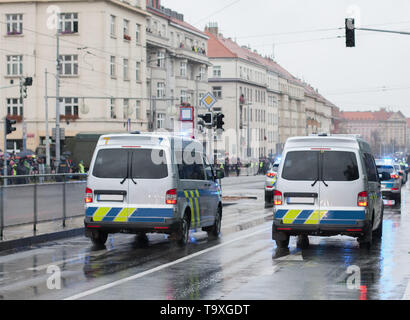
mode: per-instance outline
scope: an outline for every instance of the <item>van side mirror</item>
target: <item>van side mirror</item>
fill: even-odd
[[[383,173],[379,174],[379,177],[381,181],[386,181],[391,179],[391,178],[390,174],[386,172],[381,172]]]
[[[221,179],[224,178],[224,171],[221,169],[217,169],[216,172],[217,179]]]

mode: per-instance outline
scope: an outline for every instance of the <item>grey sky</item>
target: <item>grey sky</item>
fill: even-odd
[[[346,111],[356,111],[376,110],[380,107],[386,107],[396,111],[400,110],[410,118],[410,48],[410,36],[360,31],[356,30],[356,48],[345,48],[345,38],[334,38],[344,35],[344,25],[344,19],[348,16],[348,12],[360,12],[359,24],[364,27],[404,31],[410,31],[410,1],[406,0],[308,0],[194,0],[162,0],[162,5],[185,14],[185,20],[202,30],[209,21],[218,22],[220,31],[224,36],[234,38],[240,45],[249,45],[263,55],[272,55],[275,42],[275,60],[296,76],[308,82],[327,98]]]

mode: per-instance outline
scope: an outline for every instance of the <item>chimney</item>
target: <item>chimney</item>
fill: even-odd
[[[218,33],[219,29],[218,31],[218,23],[216,22],[210,22],[206,28],[205,30],[207,31],[216,37],[218,37],[219,34]]]

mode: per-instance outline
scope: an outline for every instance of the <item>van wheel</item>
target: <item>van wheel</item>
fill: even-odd
[[[276,246],[277,244],[278,249],[288,249],[289,246],[290,236],[287,236],[287,239],[283,240],[275,240],[276,242]]]
[[[98,232],[93,232],[92,235],[91,239],[93,244],[97,246],[104,246],[106,242],[108,237],[108,233],[100,231],[96,231]]]
[[[373,236],[378,239],[381,239],[382,238],[383,224],[384,208],[385,207],[382,207],[381,218],[381,220],[377,229],[373,232]]]
[[[186,213],[183,218],[181,224],[181,228],[179,236],[179,240],[177,240],[177,244],[182,247],[186,246],[188,244],[189,238],[190,222],[189,215]]]
[[[221,229],[222,212],[222,208],[218,206],[218,210],[216,215],[214,224],[210,229],[206,230],[208,232],[208,236],[216,238],[219,236]]]
[[[366,235],[364,235],[358,239],[360,249],[366,249],[366,250],[370,249],[370,248],[372,244],[372,237],[373,233],[372,228],[374,220],[372,223],[368,228],[365,234]]]

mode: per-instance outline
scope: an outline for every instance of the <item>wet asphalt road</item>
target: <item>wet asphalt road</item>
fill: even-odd
[[[192,234],[191,243],[184,249],[171,244],[163,235],[149,235],[150,241],[147,246],[138,245],[133,235],[111,235],[104,248],[94,248],[88,239],[81,237],[47,243],[17,253],[3,252],[0,257],[0,299],[88,299],[93,300],[120,299],[211,299],[253,300],[280,299],[347,299],[351,300],[370,299],[382,300],[410,298],[410,185],[403,187],[403,206],[385,209],[382,241],[374,244],[369,251],[359,249],[356,239],[344,236],[330,237],[310,237],[310,247],[302,250],[296,247],[296,239],[292,238],[289,251],[279,252],[271,238],[271,209],[264,209],[263,198],[263,177],[226,178],[223,184],[223,195],[240,195],[257,196],[259,200],[245,199],[224,208],[222,234],[219,239],[208,239],[205,233],[199,232]],[[61,270],[61,289],[49,289],[58,284],[52,276],[56,276],[55,270]]]

